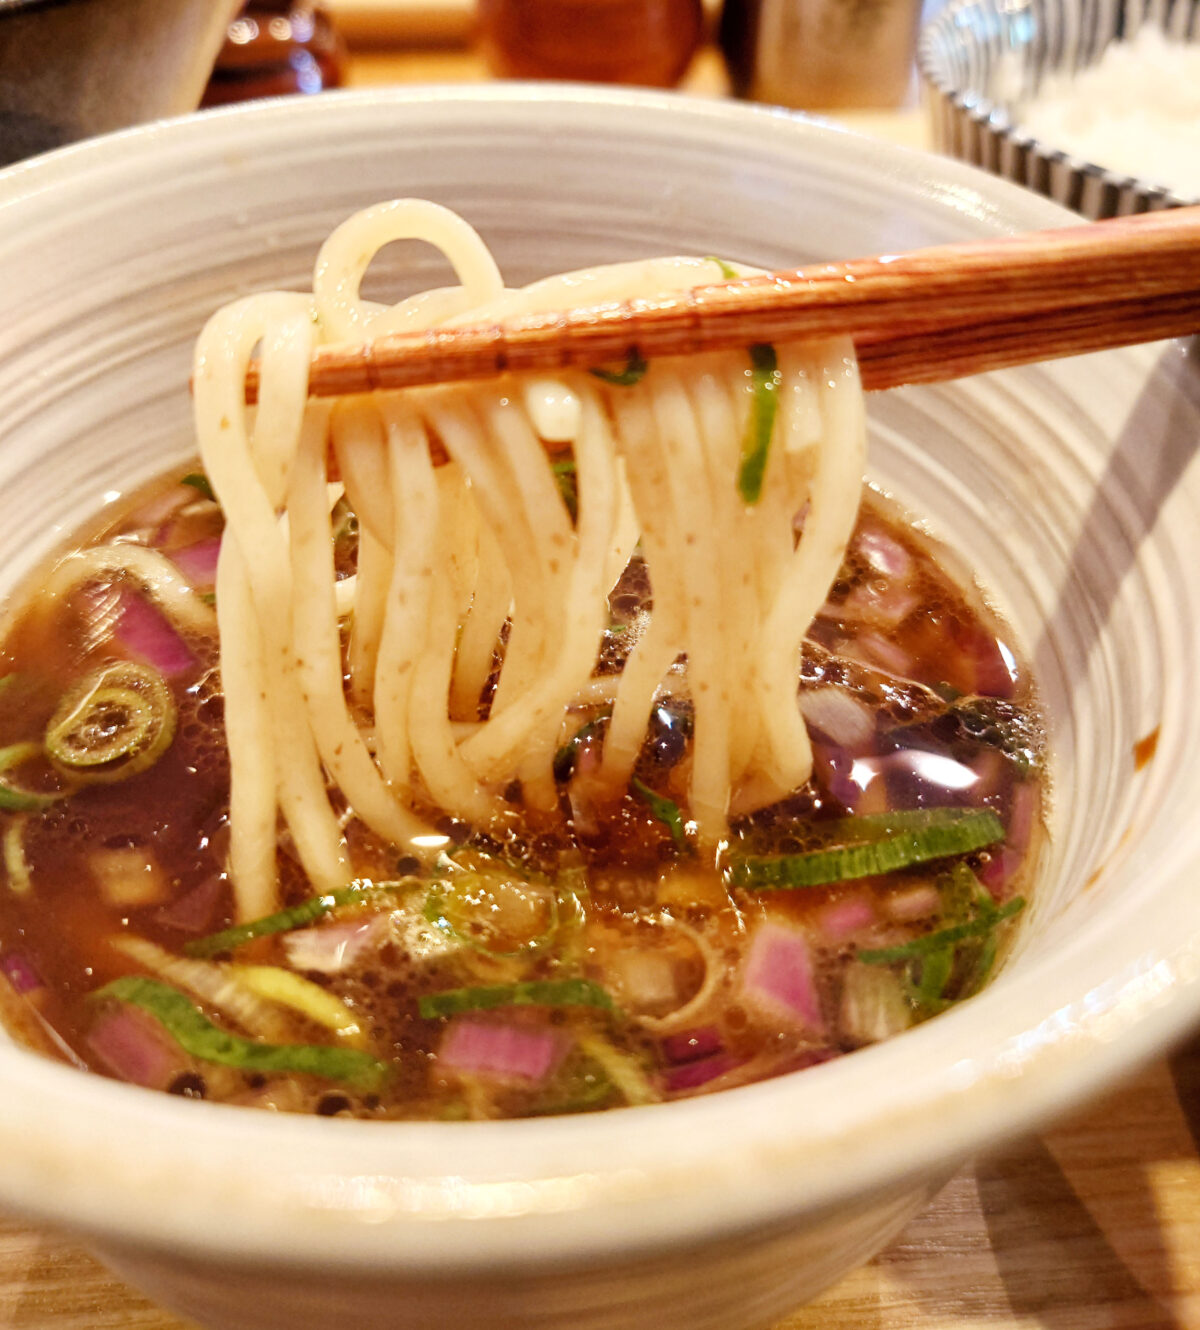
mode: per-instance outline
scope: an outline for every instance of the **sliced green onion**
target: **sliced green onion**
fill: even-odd
[[[273,1003],[262,998],[232,973],[234,967],[218,962],[176,955],[143,937],[123,933],[110,938],[110,946],[148,971],[152,977],[187,994],[216,1012],[227,1016],[247,1035],[270,1042],[285,1042],[289,1033],[289,1022]]]
[[[239,965],[227,967],[237,980],[258,997],[288,1008],[329,1029],[347,1043],[362,1048],[367,1042],[366,1034],[353,1011],[335,994],[297,973],[275,966]]]
[[[837,841],[861,841],[874,840],[903,831],[923,830],[930,826],[949,826],[979,812],[991,812],[987,809],[972,809],[955,806],[938,806],[924,808],[901,810],[872,814],[862,814],[840,818],[821,824],[821,830],[830,838]]]
[[[989,900],[977,902],[975,918],[896,947],[860,952],[858,958],[869,967],[902,963],[903,971],[900,980],[918,1017],[925,1018],[939,1013],[957,1001],[972,996],[982,988],[994,965],[999,945],[999,924],[1019,912],[1024,906],[1024,899],[1016,898],[1002,909]],[[945,992],[953,979],[955,994],[948,999]]]
[[[667,826],[676,845],[682,848],[686,843],[686,829],[680,808],[674,801],[653,791],[640,780],[635,777],[631,782],[631,787],[635,793],[648,807],[655,818]]]
[[[531,1110],[531,1116],[565,1115],[595,1110],[603,1106],[615,1096],[616,1088],[602,1065],[594,1059],[585,1055],[568,1059],[541,1099]]]
[[[752,505],[760,500],[769,453],[769,449],[778,407],[778,391],[781,380],[775,350],[770,344],[757,344],[750,347],[752,397],[750,416],[743,442],[738,481],[739,492],[745,503]]]
[[[548,920],[542,932],[512,949],[504,950],[488,946],[471,931],[470,920],[464,916],[471,903],[463,898],[474,889],[488,889],[488,873],[467,872],[460,875],[434,883],[426,900],[423,913],[425,920],[444,933],[474,950],[496,958],[513,958],[543,950],[550,946],[557,934],[560,922],[558,896],[553,890],[546,890]],[[492,880],[497,886],[509,885],[504,878],[494,876]],[[531,887],[535,884],[524,881],[523,885]]]
[[[1018,914],[1025,906],[1024,898],[1016,897],[990,915],[982,915],[974,920],[913,939],[909,942],[886,948],[858,951],[858,959],[868,964],[891,964],[896,962],[928,957],[968,938],[985,937],[1000,923]]]
[[[914,1016],[912,1005],[906,996],[900,980],[891,970],[852,961],[845,970],[839,1016],[840,1027],[858,1044],[878,1043],[908,1028],[913,1024]]]
[[[984,937],[977,956],[963,985],[963,996],[970,996],[980,991],[988,981],[995,964],[998,951],[999,941],[997,930],[993,928]]]
[[[634,1106],[661,1101],[662,1096],[655,1087],[640,1060],[633,1055],[617,1048],[602,1035],[585,1031],[579,1034],[577,1042],[581,1052],[601,1066],[628,1104]]]
[[[180,483],[193,488],[210,501],[216,502],[216,497],[211,484],[206,474],[200,472],[196,473],[190,473],[182,478]]]
[[[119,662],[108,665],[78,682],[64,694],[47,727],[44,738],[46,754],[57,771],[87,783],[107,783],[121,780],[150,768],[173,742],[178,714],[169,686],[155,670],[136,662]]]
[[[966,862],[959,861],[951,865],[949,869],[938,881],[942,919],[948,925],[970,921],[978,916],[994,916],[998,909],[992,897]]]
[[[374,892],[394,893],[408,890],[419,881],[415,878],[403,878],[396,881],[378,881],[362,879],[348,887],[310,898],[294,906],[189,942],[184,947],[185,954],[195,957],[209,957],[233,950],[257,938],[305,927],[339,906],[362,903]]]
[[[858,843],[784,856],[743,857],[730,861],[730,883],[742,887],[786,889],[815,886],[885,874],[919,863],[974,851],[1003,839],[1004,827],[992,809],[947,809],[943,808],[847,819],[830,827]]]
[[[60,794],[46,794],[30,792],[13,786],[0,776],[0,810],[23,813],[43,810],[64,796]],[[0,774],[35,758],[43,755],[42,745],[32,742],[20,742],[0,748]]]
[[[710,255],[706,256],[707,261],[711,262],[717,266],[721,272],[722,276],[725,280],[732,280],[737,279],[739,275],[736,269],[731,265],[719,257]]]
[[[27,814],[18,814],[4,831],[2,845],[3,860],[11,891],[18,895],[28,895],[32,890],[32,881],[24,848],[24,834],[27,821]]]
[[[462,1013],[503,1007],[529,1005],[556,1007],[585,1006],[612,1011],[616,1008],[608,992],[590,980],[573,978],[556,980],[535,980],[502,985],[464,987],[422,996],[419,1000],[419,1015],[426,1019],[455,1016]]]
[[[914,996],[919,1003],[926,1006],[933,1005],[941,1002],[953,971],[956,953],[954,945],[948,945],[920,957],[920,975],[914,986]]]
[[[616,371],[600,368],[594,368],[589,372],[594,376],[611,385],[624,387],[633,386],[640,382],[648,370],[648,362],[636,348],[629,352],[625,368]]]
[[[505,871],[533,885],[546,888],[552,895],[550,906],[552,914],[549,926],[540,936],[529,941],[521,950],[507,953],[483,949],[471,936],[464,936],[454,930],[452,920],[446,919],[445,924],[433,916],[440,908],[436,898],[439,887],[446,885],[445,879],[435,882],[426,903],[424,916],[426,920],[463,943],[497,959],[515,958],[553,946],[560,963],[577,962],[583,939],[582,927],[586,919],[585,899],[588,894],[587,870],[583,864],[576,862],[561,863],[550,875],[534,869],[528,864],[499,853],[489,853],[468,845],[446,856],[445,870],[464,869],[469,873],[496,874]]]
[[[252,1072],[302,1074],[343,1083],[366,1092],[379,1089],[389,1074],[386,1065],[369,1054],[356,1049],[300,1044],[275,1044],[252,1041],[225,1031],[214,1025],[184,993],[160,981],[142,976],[124,976],[104,986],[92,995],[96,1000],[110,999],[134,1005],[156,1018],[186,1052],[201,1060]]]

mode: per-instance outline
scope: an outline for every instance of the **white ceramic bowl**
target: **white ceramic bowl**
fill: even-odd
[[[0,1048],[0,1203],[84,1233],[113,1266],[173,1308],[211,1327],[520,1330],[739,1330],[765,1326],[884,1244],[967,1155],[1061,1110],[1182,1034],[1200,1010],[1200,764],[1200,708],[1190,684],[1200,673],[1200,479],[1192,460],[1200,426],[1200,377],[1182,347],[1160,345],[873,399],[873,475],[974,563],[1035,662],[1052,720],[1056,807],[1044,881],[1013,961],[985,995],[890,1043],[778,1080],[687,1102],[580,1117],[493,1124],[384,1124],[280,1117],[154,1095]],[[395,194],[425,194],[459,209],[484,232],[513,280],[577,264],[664,251],[713,253],[768,266],[881,252],[1062,222],[1066,214],[1029,194],[957,164],[893,149],[775,112],[622,90],[513,87],[400,91],[262,105],[148,128],[62,152],[0,175],[0,568],[5,589],[110,496],[189,453],[188,345],[208,310],[235,291],[305,281],[319,237],[356,206]],[[1157,729],[1157,757],[1136,772],[1134,744]],[[415,281],[427,279],[427,252],[387,256],[416,264]]]

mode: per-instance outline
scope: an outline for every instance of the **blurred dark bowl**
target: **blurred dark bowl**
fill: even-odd
[[[0,166],[92,135],[191,110],[197,106],[229,22],[239,7],[238,0],[0,0]]]

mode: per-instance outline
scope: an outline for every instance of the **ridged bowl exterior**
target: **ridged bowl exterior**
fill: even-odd
[[[1156,25],[1175,41],[1200,41],[1200,0],[953,0],[922,29],[918,44],[918,65],[935,148],[1023,185],[1093,220],[1200,202],[1178,195],[1161,183],[1130,177],[1077,157],[1027,134],[1020,126],[1020,106],[1037,93],[1046,76],[1073,72],[1097,62],[1111,41],[1132,39],[1144,24]]]
[[[1200,1014],[1200,708],[1194,683],[1200,675],[1200,372],[1187,350],[1171,343],[878,395],[871,399],[872,475],[976,570],[1037,673],[1050,722],[1055,809],[1040,887],[1011,962],[982,996],[895,1040],[792,1076],[681,1103],[527,1122],[384,1124],[276,1115],[172,1098],[79,1073],[0,1041],[0,1204],[80,1232],[120,1271],[196,1323],[225,1330],[760,1330],[878,1249],[966,1156],[1044,1121],[1179,1037]],[[1062,222],[1067,214],[1035,196],[947,159],[905,152],[766,109],[599,88],[398,89],[273,103],[165,124],[68,149],[0,175],[0,594],[10,597],[29,571],[121,492],[190,455],[189,348],[207,312],[231,295],[266,286],[305,286],[320,238],[353,209],[387,196],[421,193],[459,209],[484,233],[513,282],[582,264],[668,251],[714,254],[771,267],[990,236]],[[369,294],[444,280],[428,248],[392,246],[367,281]],[[1137,743],[1157,731],[1157,756],[1138,767]]]

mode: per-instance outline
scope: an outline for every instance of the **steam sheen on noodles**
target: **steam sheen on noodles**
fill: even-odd
[[[813,757],[796,693],[801,641],[839,569],[858,511],[865,446],[865,416],[852,347],[846,339],[779,348],[767,387],[777,406],[759,498],[749,503],[737,480],[764,386],[744,351],[653,362],[640,377],[570,372],[309,403],[305,384],[313,347],[450,324],[500,321],[534,312],[660,294],[715,279],[715,260],[673,258],[593,268],[508,291],[485,244],[463,220],[433,203],[401,199],[360,212],[331,235],[318,256],[311,294],[256,294],[219,310],[200,337],[195,362],[195,406],[202,461],[226,516],[216,587],[231,785],[231,868],[239,917],[251,920],[277,907],[277,819],[282,815],[296,855],[318,892],[344,886],[353,875],[342,832],[350,814],[391,844],[420,846],[439,810],[484,829],[512,818],[516,796],[526,818],[558,808],[553,762],[573,708],[608,698],[612,708],[591,787],[594,800],[620,799],[627,787],[663,687],[691,701],[694,730],[685,806],[701,845],[720,843],[730,818],[773,803],[808,780]],[[421,239],[444,252],[460,283],[382,307],[360,298],[360,283],[376,252],[399,239]],[[598,672],[612,589],[639,546],[653,598],[621,674]],[[331,508],[343,495],[359,524],[358,559],[353,576],[337,575]],[[258,408],[243,405],[245,372],[253,355],[261,360]],[[558,480],[565,459],[573,462],[578,507],[573,515]]]

